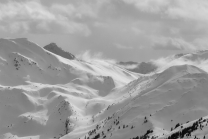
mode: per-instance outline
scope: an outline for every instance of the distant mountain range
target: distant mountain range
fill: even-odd
[[[153,64],[155,63],[149,62],[143,62],[139,63],[131,61],[127,62],[118,62],[117,64],[128,70],[136,73],[147,74],[156,70],[157,68],[157,66]],[[55,43],[51,43],[43,47],[45,49],[51,52],[60,56],[68,59],[71,60],[75,59],[75,56],[74,55],[70,53],[65,51]]]
[[[157,66],[152,62],[143,62],[139,63],[131,61],[130,61],[128,62],[118,62],[118,66],[119,65],[124,68],[128,70],[136,73],[147,74],[153,72],[157,69]]]

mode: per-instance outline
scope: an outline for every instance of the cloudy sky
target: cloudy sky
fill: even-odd
[[[64,49],[74,54],[78,54],[88,50],[95,54],[99,52],[103,54],[106,57],[124,61],[145,61],[172,54],[182,52],[199,50],[208,48],[208,0],[0,0],[0,37],[7,38],[26,37],[30,40],[42,46],[43,46],[51,42],[55,42]]]

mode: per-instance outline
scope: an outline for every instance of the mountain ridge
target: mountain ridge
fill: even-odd
[[[151,138],[158,139],[201,138],[208,138],[208,118],[208,92],[208,75],[206,67],[202,69],[202,63],[200,60],[206,61],[208,53],[204,51],[188,54],[179,54],[165,58],[170,61],[168,66],[166,65],[152,69],[148,62],[143,64],[145,64],[144,69],[151,70],[147,73],[139,74],[127,70],[127,67],[121,67],[132,64],[138,66],[136,62],[122,62],[114,64],[104,60],[87,62],[87,61],[75,59],[68,59],[47,50],[25,38],[17,39],[0,39],[0,138],[3,139],[69,139],[143,139]]]
[[[68,59],[71,60],[75,59],[75,56],[72,54],[63,50],[60,46],[59,48],[56,43],[51,43],[43,47],[45,49],[53,53]]]

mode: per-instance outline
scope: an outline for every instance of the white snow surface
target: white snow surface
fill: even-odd
[[[77,59],[69,60],[48,51],[23,37],[16,39],[0,39],[0,139],[100,139],[145,139],[149,138],[156,139],[175,139],[179,138],[190,139],[199,138],[203,139],[208,138],[208,76],[206,66],[202,64],[207,62],[192,62],[198,59],[206,60],[208,52],[204,51],[186,55],[177,59],[184,61],[179,64],[172,61],[172,65],[165,65],[156,72],[146,75],[142,75],[131,72],[105,60],[86,61]]]

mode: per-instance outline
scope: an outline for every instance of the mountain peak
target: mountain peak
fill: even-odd
[[[71,60],[75,59],[75,56],[72,54],[63,50],[63,49],[58,46],[57,45],[57,44],[53,42],[49,44],[45,46],[44,45],[44,49],[45,49],[53,53],[65,58]]]

